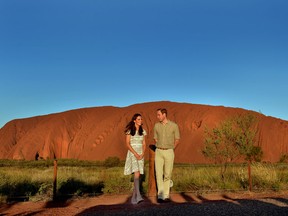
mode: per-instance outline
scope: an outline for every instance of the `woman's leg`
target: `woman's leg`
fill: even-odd
[[[134,187],[131,201],[133,205],[134,204],[138,204],[137,203],[142,201],[143,199],[140,192],[140,172],[138,171],[139,172],[135,172],[134,175]]]

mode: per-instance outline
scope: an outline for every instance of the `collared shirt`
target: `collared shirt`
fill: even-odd
[[[162,122],[157,122],[154,127],[154,139],[157,140],[156,147],[161,148],[165,148],[174,149],[174,146],[175,140],[180,139],[180,134],[179,129],[177,124],[169,120],[168,121],[166,124],[160,123]]]

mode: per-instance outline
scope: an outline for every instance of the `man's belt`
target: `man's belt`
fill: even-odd
[[[168,150],[170,148],[166,148],[156,147],[159,149],[164,150]]]

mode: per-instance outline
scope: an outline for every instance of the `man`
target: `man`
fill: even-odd
[[[159,121],[155,124],[154,129],[154,139],[156,143],[155,158],[155,166],[157,187],[158,189],[157,194],[158,202],[162,202],[169,201],[170,189],[170,184],[173,167],[174,161],[174,149],[178,146],[180,138],[179,128],[177,124],[167,119],[167,111],[165,108],[157,109],[157,117]]]

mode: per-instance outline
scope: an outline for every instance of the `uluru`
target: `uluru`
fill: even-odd
[[[182,103],[165,101],[136,104],[125,107],[117,107],[109,106],[84,108],[66,111],[64,112],[13,120],[5,124],[0,130],[0,159],[28,160],[34,160],[36,155],[44,159],[59,159],[70,158],[82,160],[89,160],[102,161],[110,157],[118,157],[122,160],[126,158],[127,149],[125,145],[125,136],[124,131],[126,124],[130,121],[133,114],[138,113],[142,114],[143,120],[143,126],[148,134],[146,139],[147,145],[154,144],[153,137],[153,125],[157,122],[156,113],[157,108],[167,108],[168,112],[168,119],[176,122],[179,126],[181,137],[180,144],[175,151],[175,163],[208,163],[209,161],[202,155],[201,151],[204,145],[204,131],[205,127],[214,127],[227,117],[248,112],[253,112],[258,118],[258,137],[256,145],[260,146],[264,152],[263,161],[272,162],[278,162],[281,156],[288,154],[288,121],[264,115],[260,113],[239,108]],[[148,149],[145,157],[148,158]]]

